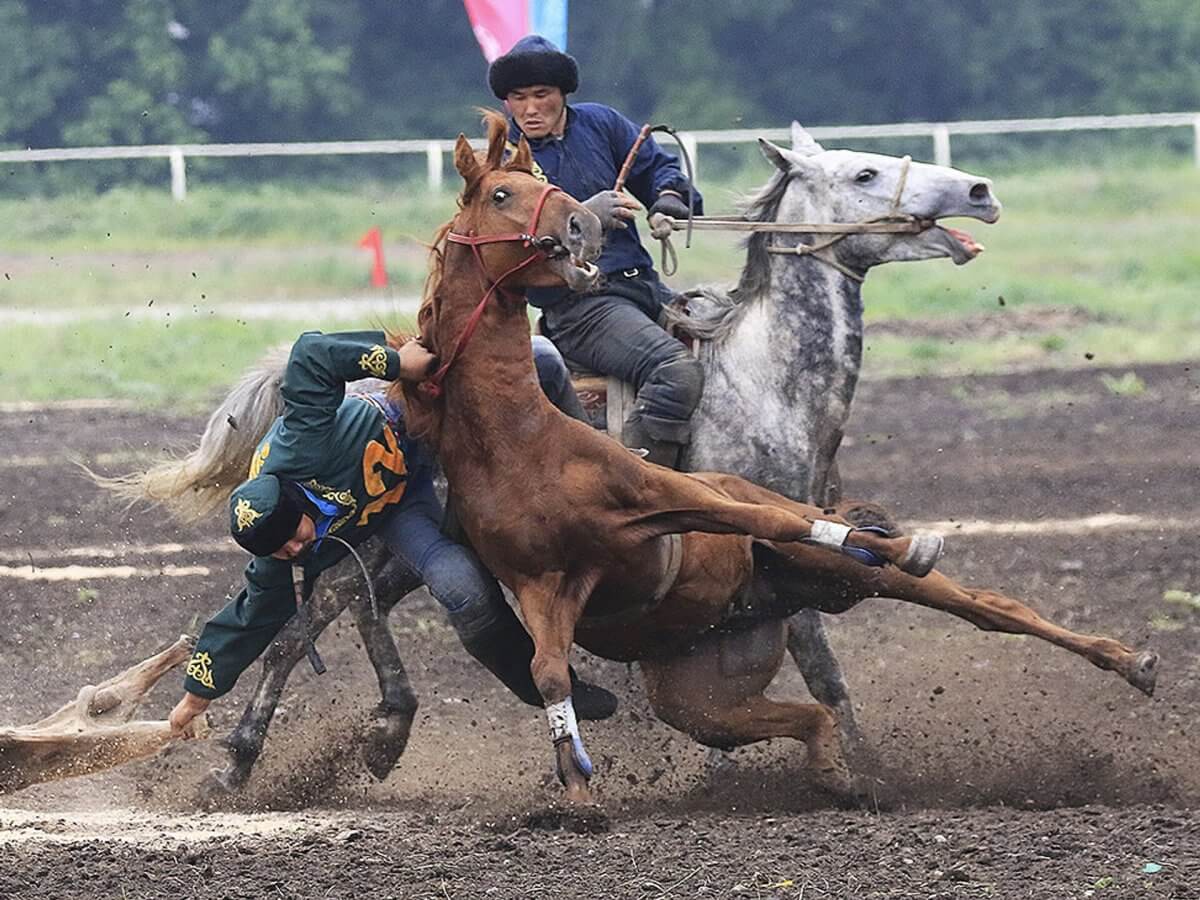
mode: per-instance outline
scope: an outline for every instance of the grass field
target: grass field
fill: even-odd
[[[0,200],[0,216],[6,224],[0,252],[0,328],[5,336],[0,365],[0,400],[112,397],[191,411],[204,406],[266,347],[308,328],[346,328],[372,324],[327,303],[320,312],[273,321],[238,316],[245,302],[377,297],[384,309],[419,291],[425,265],[424,239],[455,209],[451,194],[431,196],[420,187],[366,185],[355,191],[273,186],[249,189],[196,188],[181,205],[160,189],[141,188],[38,200]],[[1106,366],[1200,358],[1200,310],[1193,296],[1200,279],[1200,171],[1183,161],[1146,167],[1059,168],[1009,173],[996,178],[996,191],[1006,208],[999,225],[967,224],[989,250],[969,266],[958,268],[946,261],[886,266],[873,272],[864,289],[869,327],[868,343],[866,374],[870,376],[1053,366]],[[682,256],[675,287],[736,280],[743,253],[733,236],[703,234]],[[367,286],[369,257],[356,241],[375,224],[382,229],[392,286],[374,294]],[[710,212],[729,211],[733,195],[767,178],[765,162],[731,184],[706,186]]]

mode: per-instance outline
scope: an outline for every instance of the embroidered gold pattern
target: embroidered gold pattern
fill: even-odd
[[[264,441],[262,445],[259,447],[251,461],[249,472],[249,478],[253,478],[258,477],[267,458],[270,452],[270,441]]]
[[[385,348],[379,345],[373,345],[368,353],[364,353],[360,358],[359,365],[362,370],[378,378],[385,378],[387,371],[387,356]]]
[[[545,174],[542,168],[534,158],[533,162],[531,172],[536,179],[544,183],[548,183],[548,178]],[[505,160],[510,159],[517,151],[517,146],[510,141],[506,141],[505,150]]]
[[[262,517],[262,513],[254,510],[247,499],[240,497],[235,506],[234,512],[238,531],[241,532],[254,524],[258,519]]]
[[[357,510],[357,500],[349,489],[338,490],[322,484],[314,479],[304,482],[305,487],[317,494],[323,499],[333,502],[346,509],[346,513],[336,520],[330,527],[330,532],[335,532],[354,516]]]
[[[186,674],[210,690],[215,690],[212,669],[212,662],[210,654],[206,652],[196,652],[188,664]]]

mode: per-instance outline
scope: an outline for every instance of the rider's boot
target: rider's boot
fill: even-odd
[[[685,444],[661,439],[652,436],[641,418],[633,417],[624,422],[622,433],[622,440],[625,446],[636,452],[643,451],[642,458],[649,462],[678,470]]]
[[[484,612],[461,610],[449,612],[451,622],[467,652],[500,680],[511,692],[526,704],[542,707],[543,700],[533,680],[530,668],[534,653],[533,641],[509,606],[505,603],[502,609],[488,610]],[[600,720],[608,718],[617,710],[617,697],[607,690],[582,679],[571,668],[572,700],[577,718],[581,720]]]

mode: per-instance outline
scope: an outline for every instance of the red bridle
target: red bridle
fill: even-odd
[[[447,241],[471,247],[487,289],[483,297],[472,313],[465,327],[456,341],[450,354],[435,372],[420,385],[430,397],[439,397],[442,391],[442,383],[448,371],[463,351],[477,327],[489,301],[494,293],[502,290],[501,285],[506,278],[540,258],[546,257],[547,251],[540,246],[536,229],[545,204],[550,195],[562,189],[548,183],[543,189],[537,201],[526,232],[488,235],[463,234],[451,231],[446,234]],[[531,254],[495,279],[491,280],[479,248],[482,244],[519,242],[533,250]]]

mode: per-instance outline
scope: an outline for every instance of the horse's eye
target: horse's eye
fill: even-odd
[[[499,187],[492,192],[492,201],[497,204],[501,204],[511,197],[511,193],[507,188]]]
[[[859,172],[855,177],[855,182],[859,184],[867,184],[874,180],[878,174],[877,170],[868,168]]]

